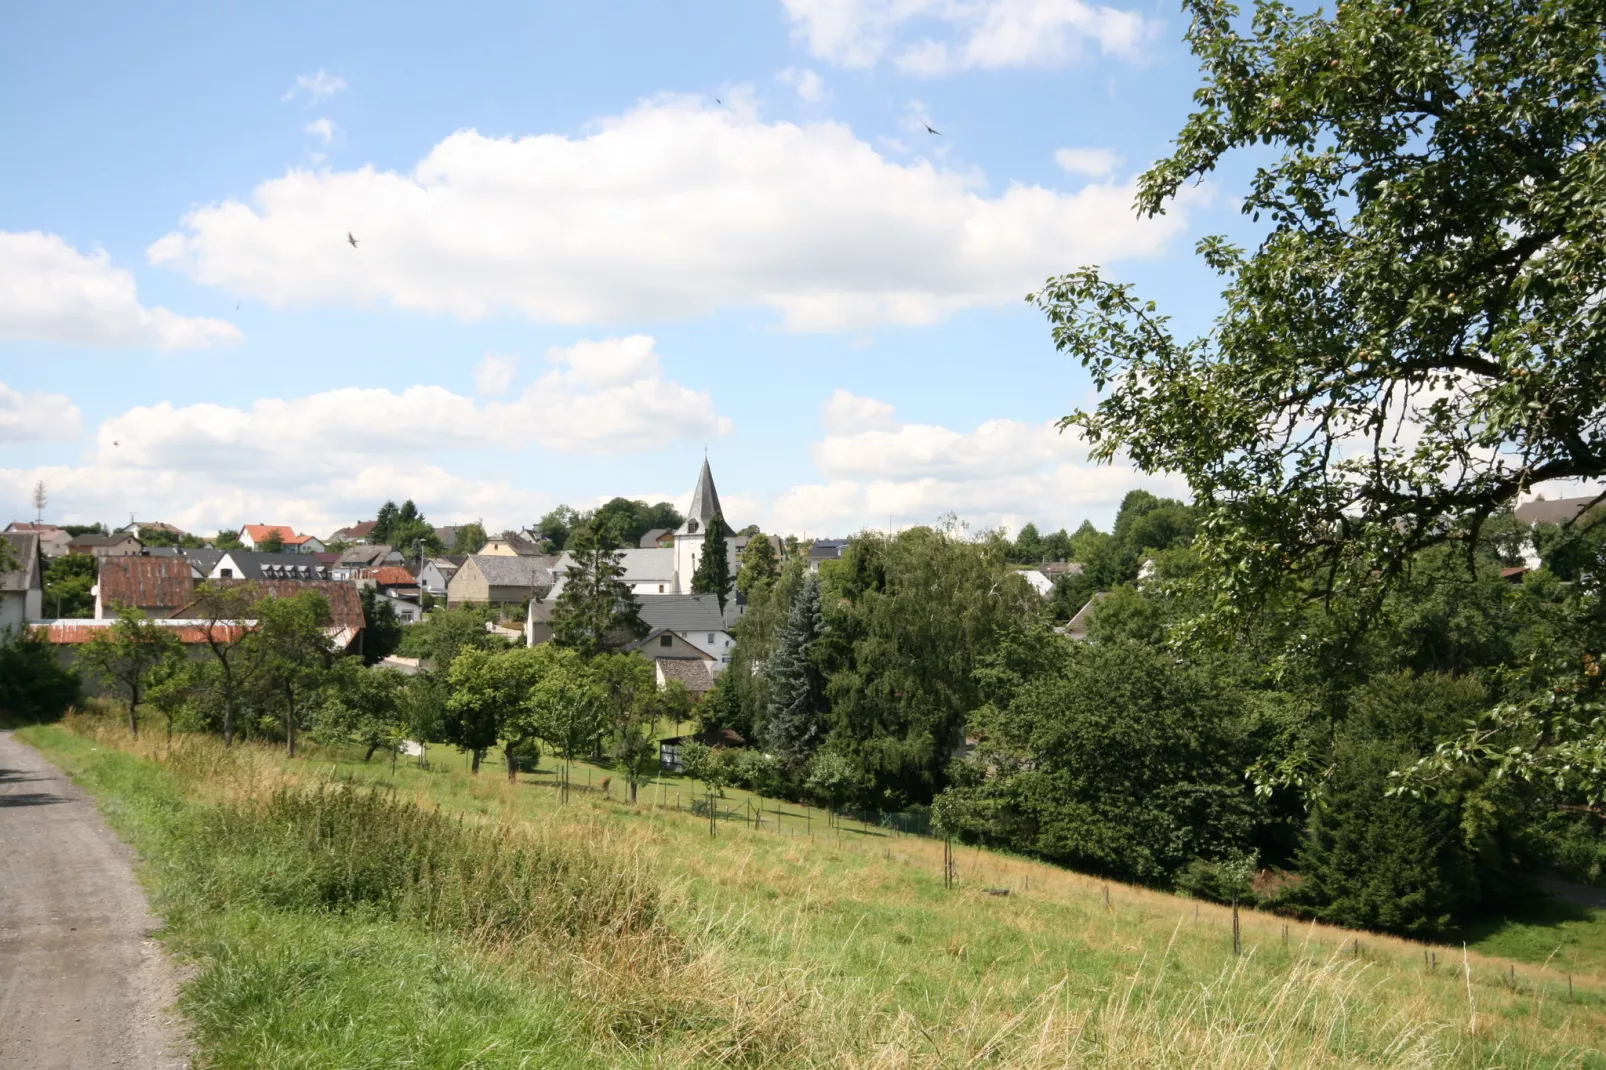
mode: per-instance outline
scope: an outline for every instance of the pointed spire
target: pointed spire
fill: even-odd
[[[708,461],[705,455],[698,482],[693,494],[687,513],[687,519],[679,531],[683,534],[702,534],[714,516],[722,513],[722,511]]]

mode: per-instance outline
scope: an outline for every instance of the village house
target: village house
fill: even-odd
[[[130,556],[142,554],[144,547],[140,540],[130,533],[118,533],[111,535],[82,535],[73,537],[68,543],[69,553],[88,554],[100,559],[121,556]]]
[[[298,534],[288,525],[255,524],[244,526],[237,535],[246,550],[257,551],[262,543],[271,541],[274,536],[278,537],[283,552],[308,554],[324,552],[325,544],[314,536]]]
[[[326,545],[337,543],[360,544],[371,542],[372,534],[378,525],[376,521],[369,520],[361,522],[339,529],[332,533],[326,541]]]
[[[196,584],[205,575],[192,560],[177,556],[142,557],[110,558],[102,562],[93,592],[95,599],[94,618],[99,619],[115,618],[120,608],[136,608],[152,618],[170,618],[175,610],[192,602]]]
[[[27,622],[41,617],[43,613],[43,568],[40,536],[34,532],[7,532],[2,536],[20,567],[0,573],[0,638],[5,634],[21,630]]]
[[[216,580],[275,580],[316,581],[330,579],[329,574],[315,557],[291,552],[271,553],[258,553],[236,550],[224,551],[211,569],[206,574],[206,578]]]
[[[549,594],[555,583],[553,569],[558,559],[550,556],[473,555],[466,558],[449,581],[447,587],[447,605],[480,604],[505,605],[541,600]]]
[[[72,536],[65,530],[54,525],[32,522],[13,522],[6,527],[4,534],[32,533],[39,536],[41,553],[46,558],[56,558],[70,553],[69,546]]]
[[[545,556],[542,542],[527,535],[512,531],[507,531],[488,540],[477,556],[515,556],[532,557]]]
[[[148,535],[153,534],[159,538],[170,538],[175,541],[180,540],[188,533],[175,525],[164,522],[148,522],[132,520],[128,523],[117,529],[116,533],[129,533],[145,542]]]
[[[364,570],[387,565],[402,565],[404,560],[402,555],[387,544],[353,546],[341,552],[333,565],[328,568],[330,578],[340,580],[353,579]]]
[[[418,575],[418,582],[422,589],[432,597],[438,599],[446,599],[449,582],[467,558],[466,555],[445,555],[426,559]]]

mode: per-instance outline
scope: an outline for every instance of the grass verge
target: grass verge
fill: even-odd
[[[183,996],[206,1066],[736,1066],[885,1068],[1606,1066],[1603,979],[1579,976],[1569,997],[1562,973],[1471,954],[1431,958],[1421,945],[1244,915],[1245,955],[1232,955],[1226,910],[975,851],[961,854],[959,891],[945,891],[939,876],[940,845],[925,840],[832,832],[812,839],[729,823],[710,836],[706,819],[592,797],[560,805],[553,791],[440,768],[430,771],[323,758],[290,762],[257,747],[226,752],[211,739],[129,741],[115,724],[81,720],[22,733],[94,792],[114,825],[148,860],[146,875],[173,949],[196,966]]]

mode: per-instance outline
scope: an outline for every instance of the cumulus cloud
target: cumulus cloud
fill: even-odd
[[[696,316],[731,307],[770,307],[794,330],[848,330],[884,323],[929,324],[957,310],[1015,302],[1043,278],[1069,265],[1158,256],[1187,224],[1185,209],[1151,220],[1134,217],[1132,184],[1091,183],[1072,193],[1023,184],[992,192],[979,172],[946,170],[927,160],[891,161],[841,123],[764,123],[749,106],[710,108],[698,99],[665,97],[600,123],[590,135],[491,138],[469,129],[451,134],[406,174],[378,169],[294,171],[258,185],[249,203],[229,201],[200,208],[148,249],[150,262],[172,266],[196,280],[280,305],[390,305],[475,319],[511,310],[541,323],[580,324]],[[364,238],[360,251],[330,255],[350,229]]]
[[[800,99],[809,103],[819,103],[828,99],[829,95],[822,78],[815,71],[804,68],[790,67],[776,74],[777,80],[795,90]]]
[[[512,386],[517,374],[517,356],[513,354],[487,353],[475,368],[475,392],[481,396],[497,396],[505,394]]]
[[[641,335],[583,342],[547,353],[550,369],[509,402],[482,402],[433,384],[402,389],[340,388],[292,398],[263,398],[243,407],[207,403],[139,405],[103,421],[83,466],[0,470],[0,505],[9,497],[20,503],[32,481],[44,478],[60,508],[80,517],[163,512],[171,522],[205,527],[263,520],[269,512],[315,532],[330,519],[349,523],[389,496],[415,496],[432,516],[485,517],[498,523],[528,522],[545,497],[515,490],[507,480],[460,478],[440,465],[441,454],[472,452],[498,459],[530,445],[570,453],[607,454],[660,447],[679,438],[705,441],[729,433],[731,422],[717,413],[710,396],[665,378],[652,337]],[[0,388],[0,442],[10,433],[9,411],[39,396],[13,395]]]
[[[78,437],[81,425],[81,413],[66,395],[49,393],[26,393],[15,390],[0,381],[0,446],[30,442],[72,441]]]
[[[960,70],[1059,66],[1074,60],[1090,41],[1103,53],[1135,61],[1154,30],[1151,22],[1134,11],[1076,0],[782,0],[795,34],[817,56],[847,67],[871,67],[890,54],[898,68],[913,75],[937,76]],[[909,41],[909,33],[930,32]]]
[[[312,121],[305,128],[305,132],[319,138],[324,146],[328,146],[332,141],[335,131],[335,127],[332,121],[326,117]]]
[[[312,73],[299,75],[289,89],[282,95],[281,100],[286,103],[303,96],[310,103],[316,103],[347,88],[347,80],[337,75],[331,75],[322,69]]]
[[[1110,174],[1120,165],[1121,158],[1111,150],[1099,148],[1062,148],[1054,154],[1055,163],[1069,174],[1101,178]]]
[[[850,533],[862,528],[934,523],[942,514],[955,513],[975,527],[1017,527],[1027,519],[1060,527],[1089,519],[1107,525],[1125,492],[1140,486],[1170,494],[1186,494],[1181,480],[1146,476],[1127,465],[1093,466],[1087,462],[1087,445],[1073,434],[1061,434],[1052,423],[1036,424],[1007,419],[989,420],[966,432],[935,425],[898,422],[891,405],[838,390],[821,411],[827,435],[812,447],[822,482],[793,487],[777,497],[770,519],[776,530],[821,535]]]
[[[114,267],[106,251],[82,254],[55,235],[38,232],[0,233],[0,338],[53,341],[100,347],[196,348],[237,342],[243,337],[235,326],[222,320],[185,317],[163,308],[145,308],[138,299],[134,277],[128,270]]]

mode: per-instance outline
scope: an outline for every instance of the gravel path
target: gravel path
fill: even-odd
[[[111,833],[92,802],[49,762],[6,732],[0,732],[0,1066],[8,1070],[177,1070],[186,1066],[176,1022],[167,1011],[177,991],[174,971],[149,933],[159,928],[133,875],[134,855]]]

